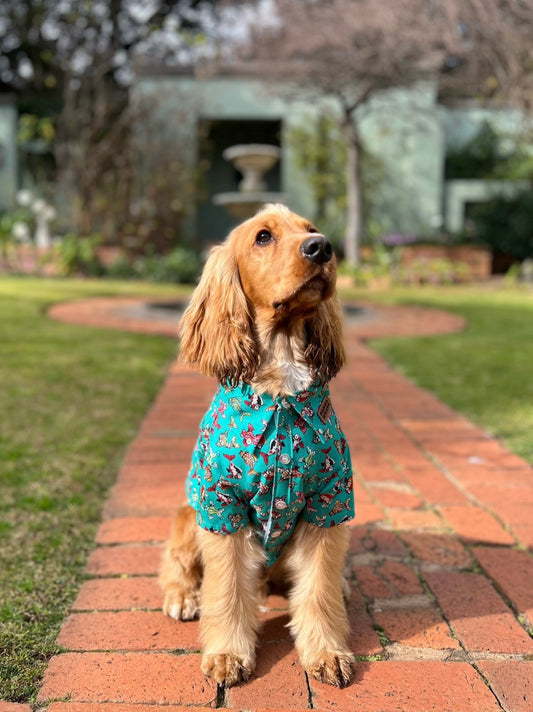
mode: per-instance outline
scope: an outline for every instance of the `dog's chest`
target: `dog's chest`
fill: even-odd
[[[282,391],[285,393],[297,393],[305,391],[311,386],[312,380],[308,366],[290,361],[286,361],[280,364],[279,369],[282,380]]]
[[[276,393],[289,396],[307,391],[313,387],[313,377],[305,358],[305,340],[302,335],[289,335],[281,332],[265,340],[267,345],[262,349],[261,358],[261,364],[253,382],[254,391],[263,394],[271,394]]]

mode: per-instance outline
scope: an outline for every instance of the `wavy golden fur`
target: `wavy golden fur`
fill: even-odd
[[[303,390],[316,380],[326,382],[335,376],[344,363],[341,310],[336,295],[336,262],[329,243],[310,222],[279,205],[269,205],[234,230],[224,243],[212,249],[201,279],[181,322],[181,357],[201,372],[233,385],[242,380],[253,385],[254,391],[279,396]],[[189,620],[200,614],[200,629],[204,652],[201,670],[226,687],[247,678],[254,670],[261,582],[264,578],[264,553],[250,527],[227,536],[205,531],[196,526],[194,510],[187,505],[179,509],[163,556],[159,580],[165,593],[163,611],[174,619]],[[347,646],[348,624],[343,595],[342,569],[349,538],[346,526],[318,527],[301,520],[290,541],[269,574],[277,579],[281,571],[292,586],[289,598],[292,631],[301,662],[309,674],[327,683],[344,687],[353,677],[353,657]]]

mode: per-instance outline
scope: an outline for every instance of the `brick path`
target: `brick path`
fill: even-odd
[[[198,422],[211,397],[215,384],[176,363],[130,448],[108,502],[87,569],[88,576],[58,637],[66,652],[50,660],[38,701],[52,712],[152,712],[163,704],[167,712],[219,707],[235,710],[323,710],[375,712],[524,712],[533,710],[533,641],[527,631],[533,623],[533,469],[431,395],[394,373],[361,339],[376,335],[445,332],[463,328],[459,318],[433,310],[375,307],[375,320],[348,326],[346,338],[351,361],[332,385],[333,400],[350,442],[356,473],[357,517],[351,528],[350,566],[353,579],[349,611],[352,628],[351,645],[359,660],[354,684],[341,691],[305,678],[287,631],[286,601],[279,596],[269,598],[258,654],[257,674],[247,683],[223,692],[201,674],[197,623],[175,622],[163,616],[156,578],[161,542],[166,538],[173,509],[180,500]],[[54,317],[113,327],[123,326],[116,300],[93,300],[54,308]],[[175,325],[150,324],[149,330],[174,334]],[[128,328],[143,329],[142,321],[129,319]]]

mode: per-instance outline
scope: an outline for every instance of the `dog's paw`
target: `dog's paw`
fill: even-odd
[[[348,685],[354,677],[355,656],[351,653],[339,651],[325,651],[316,661],[307,666],[306,670],[309,675],[322,682],[342,688]]]
[[[230,653],[226,654],[204,654],[201,667],[202,672],[224,687],[229,687],[249,678],[253,671],[253,661],[245,659],[233,654]]]
[[[183,589],[178,586],[174,586],[171,590],[167,590],[165,594],[163,606],[163,612],[168,616],[176,620],[188,621],[197,618],[199,614],[200,602],[200,596],[199,591],[192,591]]]

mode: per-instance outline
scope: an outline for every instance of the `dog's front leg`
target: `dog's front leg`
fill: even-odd
[[[177,620],[191,620],[197,617],[199,609],[199,597],[202,574],[201,556],[197,534],[196,514],[193,508],[188,505],[184,505],[178,509],[173,522],[171,536],[164,548],[159,575],[159,581],[164,593],[163,612],[167,615]]]
[[[349,627],[343,595],[343,567],[349,539],[349,531],[342,525],[329,528],[323,528],[302,521],[298,525],[290,545],[286,562],[293,585],[289,600],[291,615],[291,627],[301,662],[308,674],[326,683],[343,687],[353,678],[354,656],[347,647]]]
[[[200,627],[204,652],[201,670],[220,684],[228,687],[249,677],[255,666],[256,633],[258,626],[259,583],[264,561],[264,554],[252,531],[248,529],[229,535],[212,533],[201,530],[200,538],[204,568],[204,578],[201,591],[201,604]]]

